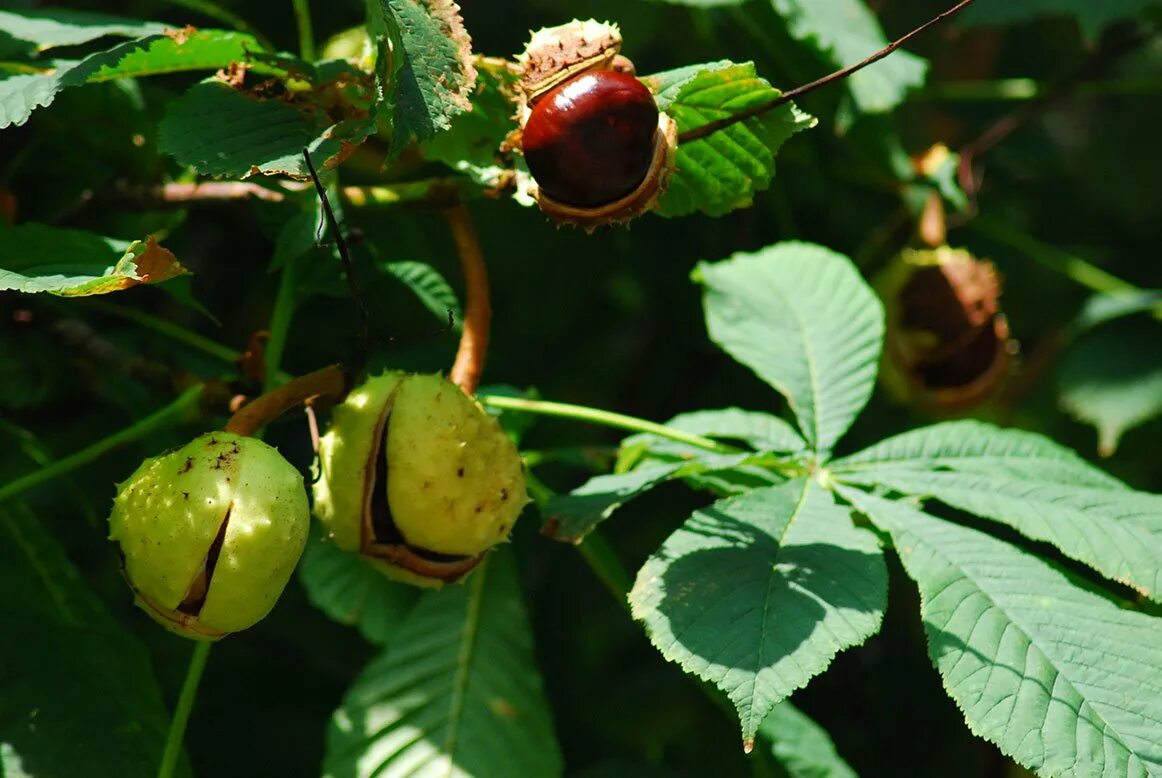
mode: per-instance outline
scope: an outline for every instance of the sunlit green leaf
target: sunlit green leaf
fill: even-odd
[[[815,49],[824,60],[835,69],[859,62],[886,46],[888,42],[876,16],[863,0],[771,0],[772,7],[785,21],[790,35]],[[879,113],[890,111],[904,100],[908,91],[923,84],[927,69],[926,61],[903,50],[897,50],[886,58],[855,73],[847,79],[846,86],[857,108],[862,112]]]
[[[875,535],[852,524],[846,510],[836,505],[827,491],[804,479],[722,500],[695,513],[642,567],[629,597],[634,617],[643,622],[652,642],[666,658],[724,690],[737,708],[747,748],[771,708],[825,669],[839,651],[858,645],[878,630],[886,603],[887,575]]]
[[[770,745],[773,754],[791,778],[856,778],[856,774],[837,752],[835,746],[827,732],[814,721],[785,700],[775,705],[758,731],[759,737]]]
[[[0,245],[7,247],[0,257],[0,290],[13,290],[28,293],[45,292],[62,297],[85,296],[111,293],[145,283],[159,283],[188,272],[169,251],[158,244],[151,236],[142,241],[126,243],[83,231],[52,228],[43,225],[29,224],[16,227],[0,227]]]
[[[694,276],[705,286],[706,321],[711,338],[787,398],[807,442],[822,455],[830,451],[865,405],[873,389],[884,328],[883,307],[848,259],[818,245],[788,242],[774,245],[753,254],[737,254],[726,261],[699,264]]]
[[[1147,776],[1162,773],[1162,742],[1157,735],[1162,709],[1162,619],[1118,607],[1113,602],[1072,584],[1061,572],[1037,558],[982,533],[935,518],[907,506],[845,488],[841,494],[890,534],[906,571],[920,586],[921,608],[931,658],[973,732],[998,745],[1003,752],[1042,775]]]
[[[511,558],[494,552],[465,583],[426,593],[391,640],[386,650],[365,669],[347,693],[330,726],[322,773],[329,778],[359,778],[398,774],[464,776],[477,778],[548,777],[560,775],[562,764],[533,654],[532,637]]]
[[[789,104],[716,132],[706,138],[679,144],[676,169],[657,211],[664,216],[679,216],[699,211],[712,215],[720,215],[751,204],[754,194],[768,188],[775,172],[775,155],[783,143],[795,133],[814,126],[815,119]],[[656,93],[659,107],[675,120],[680,134],[733,115],[777,97],[780,93],[755,74],[753,63],[734,64],[726,61],[686,67],[649,76],[644,79]]]

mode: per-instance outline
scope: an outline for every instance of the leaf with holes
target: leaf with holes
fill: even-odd
[[[425,594],[394,636],[387,649],[366,668],[347,693],[329,728],[323,774],[329,778],[359,778],[391,774],[462,775],[477,778],[544,777],[560,775],[562,766],[533,653],[532,638],[512,560],[502,552],[494,552],[464,584]]]
[[[825,457],[864,407],[873,389],[884,330],[884,313],[881,303],[846,257],[812,244],[787,242],[715,263],[700,263],[693,276],[703,284],[706,321],[711,338],[787,398],[808,445]]]
[[[794,134],[815,125],[816,119],[789,104],[718,131],[708,137],[679,145],[675,172],[657,210],[663,216],[676,217],[700,211],[710,215],[720,215],[751,204],[754,194],[768,188],[775,172],[775,156],[782,144]],[[659,109],[669,114],[677,123],[680,134],[741,112],[777,97],[780,93],[756,75],[753,63],[723,62],[697,65],[644,77],[644,82],[655,92]]]
[[[396,61],[394,77],[386,87],[392,92],[383,97],[393,107],[391,154],[396,155],[413,139],[426,140],[449,128],[454,117],[472,110],[470,99],[477,77],[471,54],[471,41],[461,19],[458,6],[451,0],[368,0],[368,11],[372,29],[397,31],[400,51],[393,51],[392,56],[403,58]]]
[[[670,660],[726,692],[739,713],[744,744],[749,750],[759,726],[772,707],[825,669],[839,651],[860,644],[878,630],[886,604],[887,576],[878,542],[872,532],[854,527],[846,509],[836,505],[828,492],[809,480],[798,480],[722,500],[693,514],[641,568],[629,598],[634,618],[643,622],[653,644]]]
[[[332,167],[376,128],[369,107],[370,84],[349,68],[304,91],[283,91],[271,98],[247,88],[237,89],[215,78],[201,82],[171,103],[159,128],[158,149],[206,175],[240,177],[283,174],[300,178],[309,177],[302,151],[307,148],[317,169]],[[340,101],[340,108],[331,104],[332,99]],[[336,121],[336,111],[344,116]]]
[[[944,682],[945,689],[961,709],[970,728],[1023,765],[1043,775],[1146,776],[1162,774],[1162,740],[1157,736],[1162,710],[1162,619],[1121,608],[1106,598],[1076,586],[1056,568],[1000,540],[854,489],[841,488],[841,494],[891,536],[907,574],[918,583],[929,653]]]

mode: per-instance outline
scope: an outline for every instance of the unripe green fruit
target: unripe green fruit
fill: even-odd
[[[168,629],[194,639],[216,639],[255,624],[269,613],[286,585],[304,549],[309,527],[309,509],[302,475],[273,448],[256,439],[223,432],[206,433],[183,447],[145,461],[118,489],[110,519],[110,538],[119,542],[126,576],[137,596],[137,604]]]
[[[330,430],[319,440],[320,477],[314,485],[315,512],[340,548],[358,552],[391,576],[423,586],[438,586],[460,578],[475,566],[490,547],[505,540],[528,500],[522,463],[516,449],[494,420],[458,388],[441,376],[389,372],[364,382],[334,410]]]

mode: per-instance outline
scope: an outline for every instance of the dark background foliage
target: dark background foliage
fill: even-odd
[[[994,99],[950,99],[940,86],[960,80],[1026,78],[1048,86],[1090,62],[1094,45],[1068,16],[995,29],[947,25],[916,41],[911,50],[931,59],[930,87],[893,113],[839,129],[840,90],[817,91],[800,102],[821,124],[784,145],[773,186],[750,207],[722,218],[642,219],[631,228],[584,232],[556,229],[537,210],[484,200],[471,205],[492,276],[495,315],[486,382],[536,387],[543,396],[663,420],[683,410],[731,406],[768,410],[773,395],[758,379],[714,348],[705,336],[697,290],[687,278],[695,263],[793,238],[815,241],[852,256],[869,277],[909,240],[910,228],[886,146],[895,133],[909,154],[939,141],[956,150],[1021,104]],[[116,301],[165,317],[236,349],[268,322],[278,279],[267,272],[276,229],[293,213],[287,206],[245,203],[160,212],[119,207],[108,194],[119,185],[151,183],[181,171],[154,150],[163,105],[195,78],[173,75],[129,85],[110,83],[68,91],[23,127],[0,132],[0,187],[16,196],[20,220],[86,228],[129,240],[159,229],[173,230],[165,243],[193,272],[192,293],[218,324],[157,288],[134,288]],[[539,538],[530,514],[516,538],[540,658],[569,772],[581,775],[738,775],[774,767],[742,754],[733,713],[716,707],[676,666],[665,663],[571,548]],[[1109,63],[1101,83],[1153,83],[1156,91],[1081,88],[1033,116],[981,160],[980,212],[1042,242],[1073,252],[1142,288],[1162,287],[1162,218],[1153,171],[1162,170],[1157,124],[1162,46],[1156,39]],[[199,775],[317,775],[326,720],[372,650],[353,632],[312,609],[296,579],[268,620],[215,648],[190,729],[187,746]],[[0,297],[0,418],[35,433],[58,457],[117,429],[173,396],[169,390],[117,372],[94,353],[94,343],[209,377],[230,369],[87,301],[44,300],[3,293]],[[915,593],[896,566],[884,632],[840,658],[793,701],[831,732],[840,751],[862,775],[1008,775],[1009,760],[968,732],[925,655]],[[659,3],[461,0],[477,51],[508,57],[520,49],[530,28],[588,16],[618,20],[640,73],[722,58],[749,60],[776,86],[790,88],[829,70],[786,33],[766,2],[704,11]],[[1089,292],[1036,262],[1028,249],[983,233],[968,214],[951,214],[950,242],[994,260],[1006,283],[1003,305],[1024,354],[1016,388],[983,413],[993,420],[1042,432],[1093,457],[1095,433],[1062,413],[1055,389],[1052,344]],[[38,490],[29,500],[118,618],[148,643],[168,701],[175,699],[190,649],[134,610],[103,534],[113,486],[147,456],[189,437],[213,418],[118,451],[70,477],[64,488]],[[382,260],[428,261],[459,286],[454,249],[438,212],[351,212],[347,216],[363,236],[355,247],[377,333],[397,339],[375,353],[373,363],[415,370],[446,369],[455,350],[455,335],[429,336],[435,323],[402,285],[371,268],[370,245]],[[354,345],[355,320],[329,252],[317,251],[306,282],[317,292],[296,311],[283,368],[298,374],[343,357]],[[627,567],[634,569],[705,498],[671,484],[626,507],[607,532]],[[1162,492],[1161,421],[1130,431],[1104,466],[1140,489]],[[930,419],[878,395],[842,446],[845,452]],[[296,41],[290,3],[238,0],[224,3],[289,51]],[[541,419],[526,437],[526,448],[616,444],[616,432]],[[71,6],[197,25],[208,21],[190,10],[149,0],[112,4],[96,0]],[[938,0],[873,2],[890,39],[944,8]],[[295,415],[272,426],[267,437],[305,471],[311,458],[304,423]],[[362,21],[361,3],[334,0],[313,9],[319,40]],[[374,181],[384,146],[374,139],[342,169],[344,184]],[[562,490],[583,481],[587,473],[563,465],[543,475]],[[429,171],[407,153],[386,175],[405,181]],[[7,441],[0,472],[4,481],[29,467]]]

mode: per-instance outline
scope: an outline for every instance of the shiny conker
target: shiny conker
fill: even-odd
[[[625,73],[608,69],[583,73],[557,86],[536,101],[523,130],[523,150],[529,170],[543,192],[555,200],[577,207],[591,207],[613,202],[631,193],[643,182],[651,167],[659,114],[653,95],[641,81]]]

